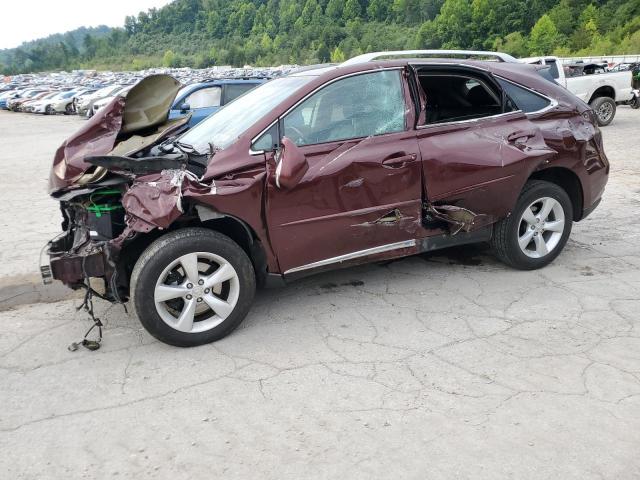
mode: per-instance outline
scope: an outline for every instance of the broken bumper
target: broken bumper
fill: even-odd
[[[76,289],[83,285],[90,278],[101,278],[108,282],[115,270],[115,265],[111,258],[111,253],[107,244],[90,242],[75,250],[72,245],[73,239],[70,232],[65,232],[62,236],[52,241],[48,245],[49,265],[52,278],[60,281],[71,288]]]

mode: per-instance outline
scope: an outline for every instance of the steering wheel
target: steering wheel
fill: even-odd
[[[301,130],[294,126],[290,125],[286,127],[286,131],[287,130],[293,131],[298,137],[299,141],[295,141],[293,142],[297,144],[303,142],[301,143],[307,144],[308,142],[305,136],[301,131]]]

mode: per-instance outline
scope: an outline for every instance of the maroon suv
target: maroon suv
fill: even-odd
[[[607,181],[609,166],[594,115],[587,104],[545,77],[539,67],[522,64],[505,55],[492,53],[493,61],[435,58],[381,59],[370,53],[339,65],[306,70],[273,80],[250,91],[188,131],[184,120],[167,121],[167,111],[180,85],[170,77],[155,76],[145,79],[124,98],[117,98],[57,150],[51,177],[51,194],[60,201],[64,218],[62,234],[49,244],[50,265],[54,278],[95,295],[89,277],[104,279],[103,297],[114,302],[130,301],[146,329],[161,341],[178,346],[199,345],[224,337],[240,323],[251,307],[256,285],[272,285],[324,270],[417,254],[456,245],[490,241],[496,256],[512,267],[529,270],[546,266],[563,250],[573,223],[586,217],[599,203]]]

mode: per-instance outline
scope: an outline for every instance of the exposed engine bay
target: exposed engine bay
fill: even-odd
[[[188,127],[189,117],[167,121],[168,108],[182,84],[168,75],[154,75],[146,78],[133,88],[126,99],[117,97],[57,150],[50,181],[50,190],[53,197],[59,201],[63,219],[61,234],[49,243],[50,274],[74,289],[85,286],[91,276],[104,279],[104,294],[109,300],[121,302],[127,298],[126,282],[118,283],[118,256],[123,243],[134,239],[137,231],[149,231],[156,226],[145,226],[143,220],[132,218],[125,207],[127,201],[135,202],[135,192],[131,196],[131,187],[140,176],[170,171],[181,177],[188,174],[193,180],[203,175],[212,152],[201,153],[176,140]]]

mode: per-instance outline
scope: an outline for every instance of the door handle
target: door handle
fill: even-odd
[[[408,154],[410,155],[405,155],[394,157],[388,158],[382,161],[382,166],[389,168],[400,168],[406,165],[406,163],[416,160],[417,156],[416,154]]]

